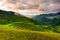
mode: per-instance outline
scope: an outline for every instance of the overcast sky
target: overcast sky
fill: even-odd
[[[41,11],[60,11],[60,0],[0,0],[0,9],[9,10],[19,10],[32,9],[39,9]]]

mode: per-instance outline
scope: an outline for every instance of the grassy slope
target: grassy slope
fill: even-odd
[[[60,40],[60,34],[55,33],[57,34],[53,33],[43,32],[32,31],[26,30],[15,30],[17,29],[13,30],[1,29],[0,30],[0,40]]]
[[[0,40],[60,40],[60,34],[56,33],[43,32],[36,31],[26,30],[18,29],[11,27],[10,27],[7,25],[0,25]]]
[[[12,26],[13,27],[19,29],[24,29],[28,30],[41,31],[52,31],[49,27],[45,27],[45,25],[36,25],[39,23],[37,23],[33,20],[20,15],[16,16],[17,15],[11,15],[3,14],[1,15],[0,13],[0,25],[6,25],[10,27]]]
[[[12,15],[4,14],[0,14],[0,24],[9,24],[15,22],[19,22],[30,23],[34,23],[35,25],[35,21],[33,21],[33,20],[20,15],[16,16],[18,15]]]
[[[55,34],[56,33],[38,32],[38,30],[43,29],[38,27],[40,27],[40,25],[36,25],[37,24],[36,22],[28,18],[27,18],[20,15],[20,16],[15,16],[15,15],[5,15],[5,14],[0,14],[0,40],[60,40],[60,34]],[[19,29],[16,29],[17,26]],[[44,28],[43,26],[41,26],[42,27]],[[47,29],[47,28],[46,29]],[[44,29],[45,30],[45,29]],[[42,30],[41,31],[42,31]]]

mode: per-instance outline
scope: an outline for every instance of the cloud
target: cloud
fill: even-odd
[[[49,0],[53,3],[60,3],[60,0]]]
[[[39,8],[41,7],[41,9],[43,5],[44,6],[46,5],[42,3],[45,3],[47,2],[47,0],[43,1],[45,0],[36,0],[38,1],[34,0],[19,0],[21,1],[15,0],[6,0],[5,2],[8,7],[15,9],[32,9],[40,7]]]
[[[50,10],[49,8],[50,11],[55,11],[56,9],[56,12],[59,8],[60,10],[60,4],[56,4],[52,3],[49,5]]]
[[[31,9],[37,9],[41,11],[41,10],[44,11],[44,10],[47,11],[45,10],[49,11],[56,10],[56,9],[60,9],[60,0],[0,0],[1,1],[0,4],[1,3],[4,3],[2,5],[5,7],[10,8],[8,9],[18,10]],[[2,7],[1,4],[0,5],[0,9]]]

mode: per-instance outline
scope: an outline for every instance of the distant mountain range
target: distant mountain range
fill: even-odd
[[[60,25],[60,12],[59,12],[57,13],[43,14],[39,15],[33,18],[37,23],[48,25]]]

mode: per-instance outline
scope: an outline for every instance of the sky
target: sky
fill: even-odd
[[[60,0],[0,0],[0,9],[9,11],[13,10],[11,11],[17,11],[24,10],[29,11],[27,10],[32,11],[30,10],[34,11],[32,10],[39,11],[46,11],[51,12],[52,11],[57,12],[55,11],[60,11]]]

